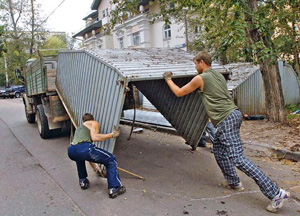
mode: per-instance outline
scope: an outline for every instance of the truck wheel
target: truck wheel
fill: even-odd
[[[41,138],[46,139],[51,137],[51,131],[49,129],[47,116],[45,114],[44,109],[42,105],[43,104],[39,104],[38,106],[37,104],[37,109],[36,116],[37,120],[38,130],[40,134]]]
[[[20,97],[20,93],[18,92],[15,93],[15,98],[19,98]]]
[[[32,114],[27,113],[27,108],[25,104],[25,112],[27,120],[27,122],[33,124],[31,123],[35,123],[35,114],[34,113]]]

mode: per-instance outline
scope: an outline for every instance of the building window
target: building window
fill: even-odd
[[[196,26],[195,29],[195,33],[200,33],[202,31],[202,27],[200,26]]]
[[[120,39],[119,37],[119,48],[122,49],[124,48],[124,40],[122,36]]]
[[[102,15],[104,19],[106,17],[109,16],[109,12],[107,7],[106,9],[102,11]]]
[[[136,46],[140,45],[140,36],[139,32],[134,33],[132,34],[133,38],[133,45]]]
[[[171,26],[169,25],[165,25],[164,28],[164,39],[170,39],[171,37]]]

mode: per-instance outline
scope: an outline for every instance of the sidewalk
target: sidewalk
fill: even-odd
[[[164,117],[161,113],[153,111],[137,110],[136,111],[136,126],[150,128],[157,130],[174,134],[177,134],[176,131],[171,125]],[[246,148],[249,148],[261,151],[265,151],[266,155],[271,156],[271,154],[276,154],[279,160],[280,159],[287,159],[295,161],[300,161],[300,152],[293,152],[285,148],[281,148],[275,147],[269,144],[255,143],[248,140],[243,140],[243,142]],[[124,122],[122,123],[132,124],[133,117],[134,115],[134,111],[132,110],[127,110],[125,111],[124,112],[124,117],[120,120]]]
[[[84,215],[84,214],[73,201],[54,180],[41,166],[38,162],[24,147],[10,130],[4,121],[0,117],[0,150],[1,154],[0,161],[0,172],[2,177],[0,179],[0,203],[1,215]]]

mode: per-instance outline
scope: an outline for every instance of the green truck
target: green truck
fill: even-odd
[[[26,64],[25,77],[26,94],[23,95],[23,102],[25,106],[25,112],[28,123],[33,123],[37,122],[39,134],[44,139],[50,138],[65,128],[70,128],[70,122],[69,117],[57,93],[55,84],[57,63],[56,57],[40,57],[36,59],[29,59]]]

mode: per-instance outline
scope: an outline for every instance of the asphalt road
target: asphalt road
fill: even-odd
[[[23,105],[21,99],[0,99],[0,192],[0,215],[57,215],[144,216],[183,215],[204,216],[267,215],[275,215],[267,212],[265,208],[269,201],[259,190],[254,181],[243,174],[239,173],[246,190],[242,192],[232,191],[220,185],[224,179],[208,147],[199,149],[193,153],[181,137],[144,129],[143,133],[133,135],[130,141],[126,140],[131,127],[122,125],[120,138],[118,137],[114,153],[117,158],[119,166],[144,177],[145,181],[140,180],[122,172],[120,174],[123,183],[127,188],[127,192],[113,200],[108,198],[106,179],[99,178],[88,165],[90,186],[88,190],[83,191],[79,188],[75,163],[68,158],[67,153],[69,142],[69,137],[60,137],[47,140],[41,139],[38,133],[36,124],[28,124],[25,117]],[[275,181],[281,186],[298,188],[300,186],[289,183],[299,181],[299,176],[287,166],[273,161],[264,162],[261,157],[257,157],[257,153],[246,150],[246,154],[252,159]],[[300,202],[292,198],[277,215],[300,215]]]

